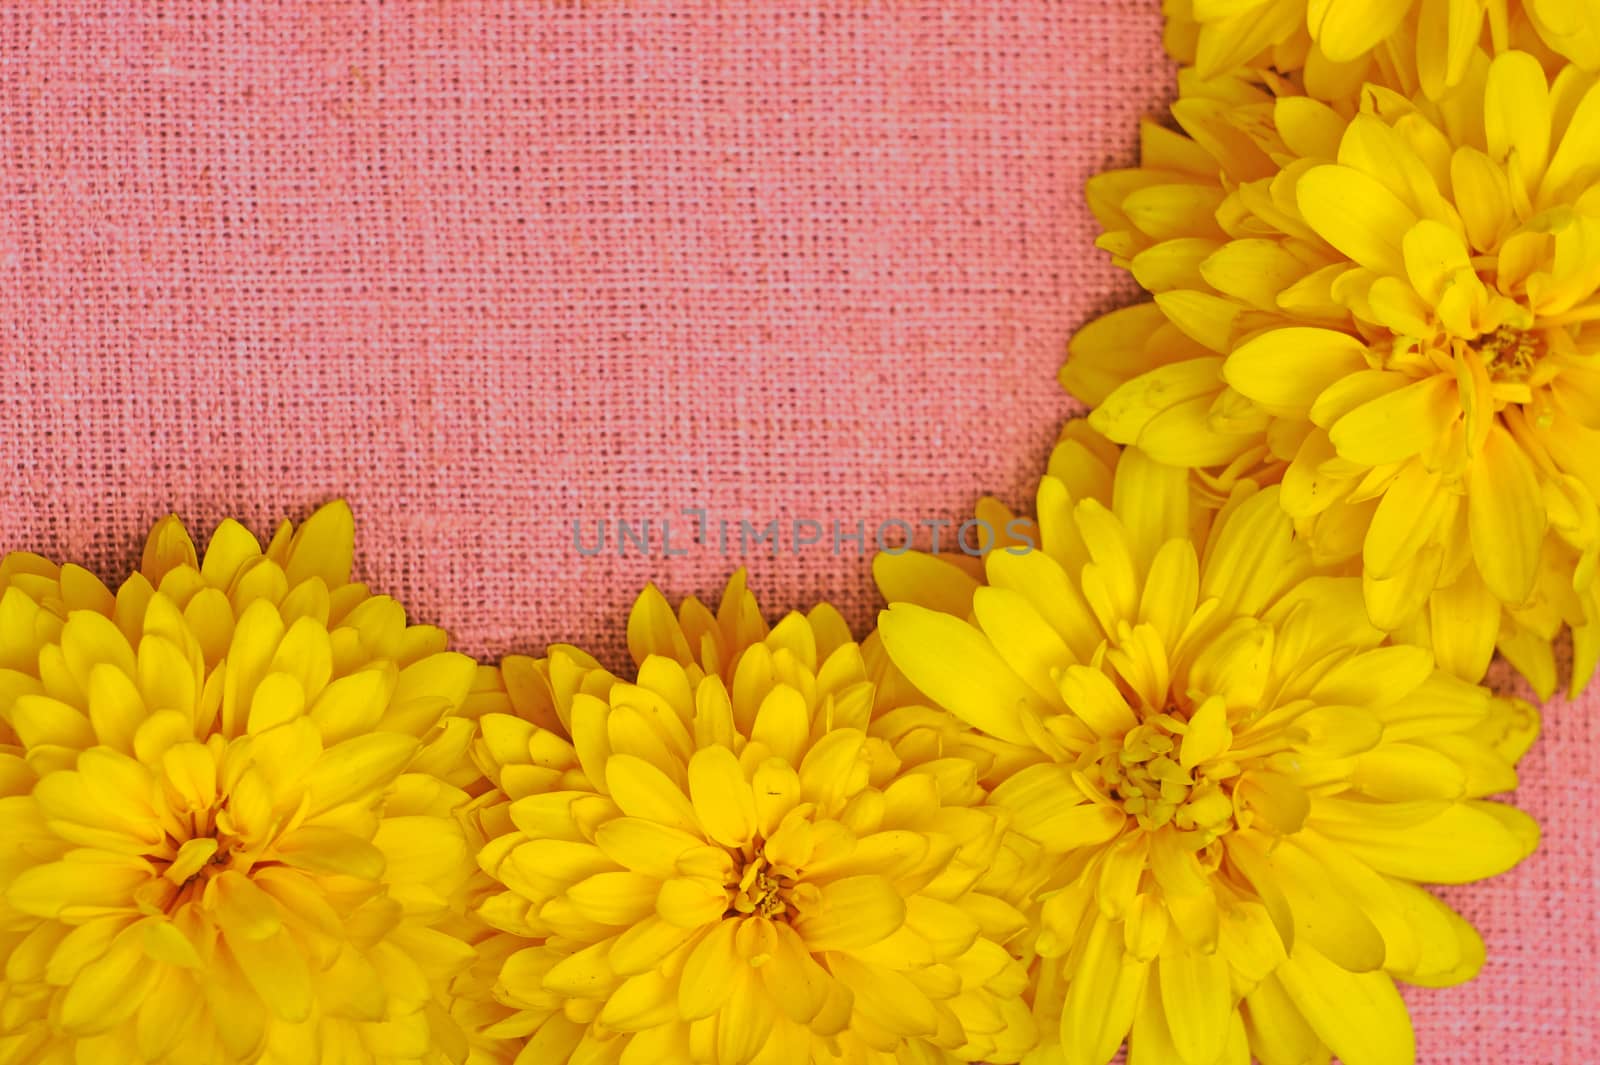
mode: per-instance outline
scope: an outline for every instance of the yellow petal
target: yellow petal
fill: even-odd
[[[957,617],[964,617],[970,612],[972,595],[979,583],[968,573],[944,559],[919,551],[899,553],[879,552],[873,558],[872,569],[877,588],[887,603],[908,602]]]
[[[322,734],[325,744],[331,745],[369,731],[380,721],[395,689],[399,673],[391,665],[363,669],[353,674],[333,680],[316,697],[310,708],[308,716]]]
[[[1360,464],[1374,466],[1400,461],[1425,452],[1448,426],[1460,416],[1455,381],[1443,375],[1433,375],[1358,406],[1333,423],[1328,433],[1340,457]]]
[[[855,729],[835,729],[824,736],[807,753],[800,766],[798,775],[802,800],[816,804],[822,814],[833,817],[847,801],[867,785],[871,767],[864,734]]]
[[[866,964],[849,954],[842,953],[828,959],[833,974],[853,992],[858,1016],[870,1024],[905,1038],[934,1035],[939,1022],[935,1008],[925,992],[906,976],[887,966]]]
[[[1596,169],[1593,147],[1600,138],[1600,85],[1590,84],[1567,124],[1560,143],[1539,188],[1540,202],[1556,204],[1573,202],[1594,180]],[[1598,37],[1593,27],[1595,15],[1591,0],[1591,6],[1587,16],[1591,39]],[[1541,10],[1558,10],[1558,4],[1546,0],[1538,5]]]
[[[313,997],[310,973],[298,945],[286,931],[281,930],[268,939],[255,939],[236,934],[231,927],[224,926],[223,935],[234,960],[252,988],[276,1017],[291,1023],[303,1022],[310,1016]]]
[[[22,869],[4,890],[7,903],[19,912],[53,919],[69,908],[133,910],[133,890],[149,878],[148,871],[131,864],[91,863],[61,861]]]
[[[693,805],[680,788],[658,767],[634,755],[618,754],[606,761],[605,780],[612,797],[625,814],[698,835],[700,828]]]
[[[1238,346],[1227,358],[1222,373],[1229,384],[1243,394],[1275,411],[1306,413],[1324,389],[1338,379],[1366,368],[1365,347],[1357,338],[1332,330],[1308,327],[1292,327],[1267,331]]]
[[[1408,7],[1379,0],[1309,0],[1307,11],[1307,26],[1323,53],[1333,62],[1342,63],[1357,59],[1372,49],[1392,33],[1405,17]]]
[[[176,515],[168,515],[155,524],[147,538],[139,571],[154,585],[159,586],[165,575],[173,569],[183,566],[198,567],[198,561],[195,546],[186,529]]]
[[[1518,625],[1509,632],[1503,632],[1496,647],[1506,659],[1527,681],[1541,700],[1548,700],[1555,691],[1557,682],[1554,649],[1550,640]]]
[[[679,1015],[674,993],[677,989],[675,982],[659,972],[652,971],[637,974],[624,981],[607,999],[599,1017],[599,1023],[613,1030],[623,1032],[638,1032],[668,1024]]]
[[[557,1012],[544,1021],[528,1038],[518,1054],[513,1065],[541,1065],[548,1062],[571,1061],[575,1049],[581,1045],[588,1026],[571,1020],[561,1013]]]
[[[1141,375],[1118,387],[1090,414],[1090,423],[1096,430],[1115,441],[1126,444],[1136,442],[1148,423],[1159,414],[1192,399],[1216,396],[1225,385],[1221,373],[1223,361],[1219,356],[1187,360],[1163,366]]]
[[[1410,825],[1382,819],[1364,809],[1375,804],[1321,798],[1313,803],[1312,823],[1321,834],[1344,845],[1351,853],[1381,873],[1415,881],[1447,884],[1468,882],[1502,873],[1528,856],[1538,841],[1538,826],[1528,815],[1512,807],[1479,800],[1450,804],[1437,814]]]
[[[1180,763],[1183,768],[1190,769],[1209,761],[1223,753],[1231,742],[1232,734],[1228,726],[1225,702],[1219,696],[1205,699],[1192,716],[1189,723],[1189,730],[1182,739],[1180,747]]]
[[[1363,561],[1367,571],[1374,579],[1389,579],[1411,563],[1423,546],[1435,537],[1439,526],[1451,511],[1451,499],[1438,474],[1428,470],[1420,460],[1406,464],[1385,492],[1375,512],[1363,545]]]
[[[1041,713],[1039,697],[1009,668],[983,635],[960,619],[908,604],[895,604],[880,615],[880,633],[890,658],[914,685],[940,705],[979,730],[1014,743],[1028,743],[1028,732],[1022,723],[1024,715]]]
[[[8,720],[16,735],[27,748],[57,746],[77,750],[87,749],[98,742],[89,720],[77,708],[48,696],[26,694],[18,697],[9,708]]]
[[[1014,591],[1028,599],[1037,614],[1046,619],[1079,661],[1089,661],[1103,637],[1098,624],[1078,588],[1061,563],[1041,549],[1017,555],[1002,551],[991,553],[985,561],[990,585]],[[1046,483],[1060,483],[1047,478]],[[970,609],[956,616],[966,616]]]
[[[1160,957],[1154,978],[1158,982],[1167,1025],[1175,1048],[1184,1065],[1213,1065],[1221,1055],[1228,1036],[1232,1009],[1232,994],[1228,961],[1219,953],[1203,954],[1184,947]]]
[[[1229,513],[1226,520],[1214,534],[1214,542],[1208,546],[1201,576],[1200,597],[1219,599],[1228,613],[1255,616],[1295,577],[1296,543],[1291,540],[1291,523],[1279,505],[1279,489],[1275,486],[1246,499]]]
[[[1484,124],[1488,153],[1493,160],[1504,160],[1520,169],[1524,181],[1530,189],[1536,186],[1543,175],[1550,145],[1551,121],[1548,87],[1544,72],[1537,59],[1525,52],[1511,51],[1496,56],[1489,66],[1484,93]]]
[[[594,843],[605,856],[619,865],[664,880],[676,874],[678,860],[686,852],[703,845],[699,836],[652,820],[634,817],[620,817],[604,822],[595,832]]]
[[[1406,233],[1402,244],[1408,279],[1417,295],[1430,303],[1436,303],[1461,270],[1470,268],[1468,248],[1456,231],[1437,221],[1426,218]]]
[[[1407,282],[1393,277],[1381,277],[1372,283],[1366,294],[1369,318],[1399,337],[1426,337],[1434,333],[1432,309],[1417,294]]]
[[[1016,675],[1024,680],[1043,701],[1052,701],[1057,695],[1053,675],[1074,656],[1059,635],[1035,609],[1027,598],[1009,589],[983,586],[973,594],[972,614],[993,647]]]
[[[1067,708],[1100,736],[1117,737],[1132,729],[1138,722],[1126,699],[1101,669],[1079,665],[1068,665],[1060,674],[1059,689]]]
[[[215,913],[218,924],[231,932],[237,938],[260,940],[273,936],[282,925],[282,918],[277,902],[242,874],[228,869],[207,882],[204,898],[207,906]]]
[[[543,976],[543,986],[548,991],[581,998],[601,996],[619,986],[621,981],[607,962],[607,953],[611,945],[610,940],[604,940],[564,957]]]
[[[751,840],[756,828],[756,809],[753,795],[733,752],[724,746],[697,749],[688,765],[690,796],[700,823],[710,837],[728,847],[742,847]]]
[[[1493,251],[1499,248],[1503,234],[1513,219],[1512,201],[1505,177],[1499,167],[1481,151],[1471,146],[1463,146],[1456,149],[1451,161],[1451,179],[1455,202],[1458,206],[1472,248],[1482,251]]]
[[[192,980],[180,972],[169,970],[160,975],[147,994],[139,1010],[136,1023],[136,1035],[138,1050],[145,1060],[161,1060],[178,1041],[188,1036],[195,1014],[203,1005],[203,997],[197,994]]]
[[[660,882],[643,874],[627,871],[599,873],[584,879],[568,889],[567,896],[584,916],[601,924],[628,927],[654,912]]]
[[[1343,970],[1310,947],[1299,947],[1275,974],[1291,1000],[1321,1041],[1347,1065],[1414,1065],[1416,1059],[1415,1040],[1407,1011],[1389,975],[1381,971],[1356,974]]]
[[[280,837],[275,848],[279,857],[288,865],[314,872],[340,874],[367,879],[376,879],[383,874],[384,860],[383,853],[369,842],[345,831],[317,826],[305,825]]]
[[[651,970],[676,951],[696,933],[695,928],[684,928],[666,921],[657,916],[650,916],[636,923],[613,941],[608,960],[615,973],[626,975],[634,975]]]
[[[724,1005],[731,994],[740,969],[748,965],[735,949],[735,937],[741,922],[729,919],[716,923],[693,948],[685,961],[678,988],[678,1009],[684,1020],[692,1021],[710,1016]]]
[[[1176,333],[1158,306],[1152,303],[1142,303],[1112,311],[1084,325],[1070,340],[1066,364],[1059,371],[1059,381],[1068,392],[1092,408],[1101,405],[1109,394],[1123,383],[1158,365],[1172,361],[1179,353],[1172,351],[1178,345],[1153,343],[1153,339],[1160,332]]]
[[[630,612],[627,627],[627,637],[630,654],[636,663],[643,663],[650,655],[662,655],[674,661],[687,663],[694,660],[693,653],[670,605],[658,588],[653,583],[647,585],[637,598]]]
[[[1297,204],[1304,219],[1322,238],[1359,265],[1390,275],[1404,276],[1405,268],[1402,250],[1403,237],[1418,220],[1411,210],[1377,179],[1348,166],[1323,164],[1302,174],[1296,186]]]
[[[285,672],[275,671],[266,675],[257,686],[253,695],[247,717],[246,731],[253,735],[262,733],[274,727],[302,717],[305,709],[306,691],[296,678]]]
[[[1358,757],[1351,781],[1364,793],[1380,800],[1400,802],[1427,799],[1459,800],[1466,792],[1466,771],[1458,761],[1432,748],[1406,743],[1386,743]]]
[[[891,881],[882,876],[866,875],[835,880],[819,887],[820,897],[814,909],[804,913],[793,925],[812,952],[863,948],[888,937],[904,923],[906,914],[904,899]]]
[[[1301,1062],[1316,1061],[1319,1052],[1324,1059],[1328,1053],[1276,976],[1270,975],[1244,996],[1252,1047],[1261,1059],[1273,1062]]]
[[[1470,471],[1468,517],[1474,557],[1487,587],[1503,601],[1518,605],[1531,595],[1537,573],[1539,555],[1547,526],[1546,511],[1535,467],[1509,432],[1500,424],[1491,429],[1483,449]]]
[[[715,1057],[701,1060],[715,1060],[721,1065],[747,1065],[755,1060],[774,1033],[775,1009],[755,970],[746,965],[737,972],[733,992],[728,1006],[716,1018],[716,1044]],[[637,1065],[650,1065],[642,1061]]]
[[[233,519],[224,519],[211,535],[201,567],[201,573],[207,584],[217,589],[227,589],[242,566],[262,554],[260,542],[243,526]]]
[[[1415,964],[1404,971],[1391,968],[1393,975],[1410,983],[1431,987],[1453,986],[1476,977],[1485,962],[1486,952],[1484,941],[1473,926],[1448,906],[1423,889],[1403,882],[1390,881],[1389,886],[1404,913],[1407,924],[1417,938],[1419,950]]]
[[[1217,353],[1226,353],[1232,345],[1239,327],[1239,319],[1244,310],[1236,301],[1206,292],[1189,289],[1179,289],[1156,293],[1155,301],[1169,321],[1185,335],[1204,348]],[[1109,397],[1107,403],[1115,402],[1115,397]]]
[[[726,912],[730,899],[729,890],[712,881],[698,877],[679,877],[667,881],[661,885],[656,904],[657,913],[666,921],[683,928],[699,927],[716,920]]]
[[[343,500],[335,500],[321,507],[295,531],[283,564],[289,584],[295,585],[314,577],[321,578],[331,589],[349,583],[353,559],[354,521],[349,505]]]
[[[336,744],[322,753],[304,780],[311,800],[307,812],[312,817],[343,803],[384,793],[412,760],[418,749],[418,742],[407,734],[380,732],[361,736]]]
[[[793,765],[798,765],[809,739],[811,724],[809,711],[804,698],[798,690],[787,685],[779,685],[766,694],[758,707],[750,735],[752,741],[764,744],[773,755]]]
[[[141,922],[145,951],[152,959],[183,968],[198,969],[203,963],[192,941],[170,921],[163,917],[153,917]]]
[[[1224,465],[1233,462],[1251,448],[1259,445],[1267,423],[1267,415],[1222,382],[1216,392],[1177,404],[1154,415],[1142,428],[1135,442],[1139,449],[1158,462],[1185,468]]]
[[[1135,566],[1141,572],[1147,571],[1157,553],[1164,544],[1175,539],[1186,539],[1190,531],[1189,510],[1189,474],[1186,469],[1157,462],[1137,450],[1123,453],[1114,475],[1112,510],[1123,527]]]
[[[449,882],[468,859],[468,846],[459,825],[451,818],[426,814],[385,816],[374,835],[371,843],[384,855],[387,882],[395,888],[441,881]]]
[[[1083,947],[1076,955],[1077,967],[1069,987],[1061,1018],[1061,1049],[1067,1065],[1107,1065],[1130,1030],[1150,965],[1126,958],[1121,935],[1108,920],[1096,915]]]
[[[1437,545],[1428,545],[1418,552],[1411,565],[1404,568],[1394,577],[1384,580],[1364,571],[1362,575],[1362,590],[1371,622],[1381,629],[1394,631],[1412,623],[1436,586],[1443,560],[1443,549]]]
[[[751,779],[751,788],[756,804],[757,827],[761,834],[770,838],[777,830],[782,821],[800,800],[801,786],[797,771],[788,763],[778,758],[765,758],[757,768]]]
[[[1198,561],[1194,545],[1186,537],[1169,541],[1158,550],[1151,564],[1141,595],[1137,620],[1153,627],[1168,652],[1176,648],[1179,639],[1194,614],[1199,592]]]
[[[1206,282],[1218,291],[1243,301],[1260,310],[1275,310],[1277,295],[1308,273],[1306,265],[1289,253],[1279,241],[1263,239],[1244,239],[1229,242],[1209,256],[1198,267]],[[1205,247],[1213,246],[1208,240]]]
[[[72,1035],[85,1036],[111,1030],[128,1018],[138,1009],[161,969],[146,958],[142,949],[142,934],[131,928],[117,938],[103,956],[85,966],[72,980],[60,1002],[59,1025]]]
[[[1149,291],[1159,292],[1177,288],[1192,288],[1203,284],[1199,266],[1217,247],[1216,241],[1204,238],[1177,238],[1152,245],[1136,254],[1128,265],[1139,285]]]
[[[1500,629],[1502,604],[1488,588],[1475,568],[1469,567],[1453,584],[1435,591],[1429,600],[1430,639],[1439,667],[1465,680],[1475,683],[1482,679],[1488,667]]]
[[[1386,955],[1386,945],[1380,931],[1359,905],[1350,887],[1341,882],[1332,870],[1290,840],[1283,840],[1265,856],[1265,862],[1276,882],[1283,890],[1295,920],[1295,950],[1300,950],[1304,944],[1313,947],[1343,969],[1352,972],[1368,972],[1382,968]]]

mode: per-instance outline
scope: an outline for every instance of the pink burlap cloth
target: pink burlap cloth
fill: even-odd
[[[648,578],[674,595],[714,593],[741,562],[773,611],[832,598],[863,631],[875,608],[866,559],[849,534],[893,520],[959,519],[985,490],[1020,504],[1069,405],[1053,378],[1071,328],[1134,293],[1097,251],[1080,189],[1091,172],[1133,160],[1137,121],[1172,93],[1155,0],[1077,0],[1071,3],[663,3],[638,6],[426,3],[106,3],[5,3],[0,18],[0,546],[86,562],[108,578],[128,568],[151,521],[174,509],[202,532],[230,513],[261,529],[341,494],[357,509],[360,574],[484,657],[572,640],[616,660],[627,603]],[[1598,735],[1588,706],[1552,706],[1520,798],[1546,825],[1545,849],[1511,877],[1449,893],[1484,929],[1492,957],[1475,985],[1412,995],[1427,1065],[1576,1065],[1596,1060]],[[651,554],[616,552],[617,521],[651,524]],[[740,549],[740,521],[759,532],[780,521],[779,552]],[[607,521],[607,551],[588,558],[573,548],[574,519],[589,546]],[[818,522],[821,542],[794,547],[796,519]],[[691,507],[705,511],[707,542],[693,545]]]

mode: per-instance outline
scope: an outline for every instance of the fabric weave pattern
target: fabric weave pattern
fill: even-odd
[[[1097,251],[1081,185],[1092,172],[1133,161],[1137,121],[1172,93],[1156,0],[960,3],[332,4],[73,2],[0,5],[0,469],[0,547],[85,562],[106,578],[127,569],[153,520],[174,509],[198,532],[233,513],[261,531],[343,494],[359,516],[358,573],[482,657],[573,641],[619,662],[627,605],[648,578],[672,596],[715,594],[732,567],[747,563],[763,603],[776,608],[831,598],[863,634],[876,608],[865,556],[847,539],[835,555],[829,522],[872,533],[886,520],[959,519],[986,490],[1022,504],[1070,405],[1053,381],[1070,329],[1136,293]],[[1545,824],[1544,849],[1509,877],[1450,893],[1490,944],[1484,976],[1466,987],[1411,993],[1423,1062],[1577,1065],[1599,1039],[1600,698],[1547,708],[1545,737],[1524,762],[1521,802]],[[581,555],[572,546],[571,521],[653,522],[653,553]],[[687,543],[688,507],[734,524],[730,550]],[[779,555],[738,550],[738,520],[783,526]],[[820,521],[822,542],[793,549],[794,520]],[[675,558],[661,552],[661,520],[671,520]]]

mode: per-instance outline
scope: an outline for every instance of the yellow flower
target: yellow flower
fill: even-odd
[[[944,765],[905,766],[885,739],[870,735],[874,690],[857,644],[831,641],[833,610],[791,615],[767,632],[737,575],[723,604],[745,620],[730,628],[711,624],[696,603],[676,617],[654,588],[641,595],[628,628],[640,660],[636,682],[617,680],[576,649],[558,647],[545,662],[507,662],[506,692],[517,713],[485,713],[475,756],[497,788],[477,800],[473,813],[487,842],[479,861],[500,887],[481,906],[482,918],[503,932],[494,1037],[527,1040],[522,1060],[539,1063],[701,1061],[715,1065],[972,1061],[1017,1062],[1032,1043],[1033,1024],[1022,996],[1026,973],[1003,946],[1025,923],[1015,907],[974,888],[1002,847],[1003,816],[965,802],[972,782]]]
[[[1480,680],[1496,645],[1544,696],[1556,687],[1553,641],[1565,623],[1575,631],[1574,692],[1582,688],[1600,656],[1600,508],[1600,155],[1600,78],[1568,65],[1550,82],[1533,57],[1513,51],[1491,60],[1479,52],[1461,85],[1436,104],[1369,85],[1360,112],[1346,118],[1307,97],[1269,98],[1236,82],[1200,84],[1173,108],[1188,137],[1147,127],[1143,167],[1096,178],[1091,201],[1108,230],[1103,242],[1156,296],[1156,303],[1111,314],[1079,334],[1062,382],[1092,404],[1097,428],[1166,462],[1208,467],[1265,449],[1283,472],[1282,500],[1323,563],[1361,567],[1372,621],[1436,651],[1441,665],[1468,680]]]
[[[1469,979],[1483,960],[1483,944],[1470,926],[1417,882],[1461,883],[1505,871],[1533,850],[1538,828],[1515,808],[1481,798],[1515,786],[1514,764],[1534,735],[1534,710],[1435,670],[1425,649],[1391,645],[1364,619],[1358,580],[1321,575],[1277,502],[1278,489],[1243,484],[1215,515],[1194,509],[1186,473],[1129,450],[1113,463],[1079,448],[1041,481],[1037,498],[1042,551],[988,554],[986,579],[961,615],[896,601],[880,617],[880,635],[893,662],[932,703],[1027,755],[1026,764],[995,786],[988,801],[1013,814],[1012,830],[1039,843],[1051,881],[1036,922],[1033,1003],[1045,1026],[1059,1013],[1059,1047],[1041,1060],[1104,1065],[1129,1038],[1132,1065],[1234,1065],[1254,1056],[1266,1065],[1325,1061],[1331,1051],[1349,1065],[1404,1065],[1414,1060],[1413,1035],[1393,978],[1434,986]]]
[[[266,549],[231,520],[216,530],[202,563],[181,523],[168,517],[151,532],[140,568],[114,594],[82,568],[14,554],[0,564],[0,954],[7,959],[0,985],[0,1060],[10,1062],[295,1063],[332,1060],[389,1065],[461,1061],[465,1043],[439,1004],[450,978],[470,961],[470,947],[439,930],[472,863],[453,810],[468,797],[441,777],[465,757],[472,724],[451,717],[467,693],[475,664],[446,650],[441,630],[408,626],[401,606],[350,581],[353,531],[349,509],[340,502],[320,510],[296,532],[286,522]]]
[[[1514,48],[1534,51],[1553,62],[1563,58],[1592,71],[1600,68],[1600,0],[1167,0],[1166,44],[1173,57],[1194,67],[1205,78],[1248,72],[1270,83],[1295,77],[1312,96],[1332,100],[1352,97],[1365,79],[1380,76],[1435,97],[1464,80],[1479,45],[1498,53]]]

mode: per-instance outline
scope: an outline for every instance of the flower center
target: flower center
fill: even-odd
[[[1491,378],[1503,381],[1524,381],[1529,377],[1543,352],[1543,342],[1534,334],[1509,327],[1503,326],[1493,332],[1480,337],[1475,345]]]
[[[211,879],[225,870],[234,869],[246,873],[254,863],[246,845],[239,837],[225,807],[190,811],[168,828],[166,838],[157,851],[147,856],[157,875],[140,888],[137,900],[144,912],[172,914],[185,904],[198,899]]]
[[[791,871],[772,866],[764,856],[758,854],[747,862],[739,881],[738,888],[727,916],[752,915],[773,919],[784,919],[793,909],[792,893],[798,886]]]
[[[1084,755],[1083,774],[1108,798],[1117,803],[1146,830],[1155,830],[1170,824],[1183,831],[1198,831],[1207,844],[1231,828],[1234,810],[1229,783],[1238,767],[1225,761],[1186,768],[1180,760],[1181,742],[1189,724],[1171,712],[1152,716],[1117,739],[1107,739]]]

